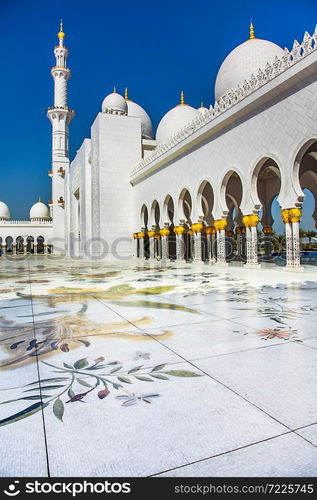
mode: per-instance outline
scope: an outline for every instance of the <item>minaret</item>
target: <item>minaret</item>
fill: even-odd
[[[54,106],[47,109],[47,115],[52,125],[52,170],[50,173],[52,180],[52,198],[51,211],[53,219],[53,246],[57,249],[64,250],[66,237],[65,232],[65,183],[64,179],[68,172],[69,166],[69,123],[73,119],[74,113],[67,105],[67,82],[71,75],[66,63],[68,51],[64,44],[64,38],[63,25],[61,20],[58,36],[59,43],[54,49],[54,53],[56,60],[56,64],[51,70],[51,74],[54,80]]]

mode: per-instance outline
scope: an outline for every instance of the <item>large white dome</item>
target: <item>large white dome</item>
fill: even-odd
[[[249,80],[253,73],[255,77],[261,67],[262,71],[268,62],[272,63],[277,55],[280,59],[283,54],[283,49],[272,42],[265,40],[254,38],[243,43],[234,49],[224,60],[218,72],[215,85],[215,99],[217,100],[229,91],[237,88],[239,84],[243,84],[245,80]]]
[[[128,110],[128,107],[124,97],[116,92],[114,92],[105,97],[104,101],[103,99],[102,108],[102,112],[106,113],[117,114],[121,114],[126,115]]]
[[[128,116],[141,118],[141,120],[142,136],[149,139],[153,139],[153,126],[150,118],[146,111],[139,105],[131,100],[127,99],[126,101],[128,109]]]
[[[199,111],[192,107],[186,104],[181,103],[166,113],[161,120],[158,126],[156,134],[156,140],[158,145],[166,143],[176,132],[185,126],[190,122],[200,117],[201,115]]]
[[[40,201],[36,202],[31,208],[30,213],[30,218],[31,220],[36,219],[40,219],[49,220],[50,218],[50,212],[49,207]]]
[[[4,202],[0,201],[0,220],[9,220],[10,218],[10,212],[8,207]]]

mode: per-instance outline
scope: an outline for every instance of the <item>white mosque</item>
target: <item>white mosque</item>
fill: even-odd
[[[259,248],[269,255],[272,247],[272,202],[277,197],[285,227],[286,268],[300,269],[299,225],[306,188],[317,198],[317,27],[313,35],[305,33],[302,43],[295,41],[291,50],[284,49],[269,41],[257,38],[251,23],[249,39],[234,49],[223,61],[216,78],[214,106],[196,108],[187,105],[182,91],[179,103],[162,117],[155,135],[149,115],[141,106],[129,99],[127,91],[121,96],[116,90],[105,98],[92,126],[90,137],[84,139],[72,163],[69,158],[69,125],[75,114],[67,104],[67,83],[70,76],[62,24],[58,35],[59,43],[54,50],[56,63],[51,72],[54,82],[54,106],[48,109],[47,115],[52,125],[52,168],[49,172],[52,182],[52,199],[47,206],[39,200],[30,210],[30,221],[11,221],[9,207],[0,201],[0,241],[4,252],[15,253],[61,253],[77,257],[164,260],[210,262],[225,266],[233,258],[251,267],[259,266]],[[317,202],[313,217],[317,222]]]

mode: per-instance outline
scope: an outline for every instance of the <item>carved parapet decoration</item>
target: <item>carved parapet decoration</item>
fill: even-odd
[[[186,229],[182,226],[175,226],[174,229],[174,233],[179,236],[183,235],[185,233]]]
[[[169,236],[170,232],[171,231],[167,228],[161,228],[159,232],[162,237],[165,237]]]
[[[194,233],[200,233],[202,232],[204,227],[202,223],[195,223],[191,225],[191,228]]]
[[[211,226],[205,228],[205,233],[209,235],[212,235],[216,233],[216,231],[215,227]]]
[[[246,228],[247,227],[255,227],[257,226],[259,222],[259,218],[258,215],[252,214],[248,215],[243,216],[242,221]]]
[[[293,208],[286,209],[282,209],[281,214],[282,219],[284,223],[296,223],[300,221],[302,215],[302,211],[301,209],[297,207],[293,207]]]
[[[245,234],[246,230],[245,226],[236,226],[235,230],[237,234]]]
[[[221,231],[226,229],[227,225],[227,220],[225,219],[219,219],[214,221],[214,226],[216,231]]]
[[[235,89],[231,90],[217,101],[208,110],[179,130],[164,144],[160,145],[148,156],[144,159],[132,170],[131,175],[136,173],[159,157],[175,147],[179,143],[225,112],[229,109],[273,79],[280,74],[287,70],[312,52],[317,50],[317,25],[313,36],[306,31],[301,44],[295,40],[291,52],[286,48],[281,58],[275,57],[271,65],[268,61],[265,66],[259,68],[257,73],[251,75],[249,81],[246,80]]]
[[[272,227],[271,227],[266,226],[262,228],[262,232],[267,235],[272,234],[273,230]]]

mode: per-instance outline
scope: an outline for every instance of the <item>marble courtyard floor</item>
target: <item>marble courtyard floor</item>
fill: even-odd
[[[0,435],[1,449],[0,476],[234,476],[317,476],[317,408],[316,385],[317,337],[317,272],[312,268],[302,273],[284,272],[280,269],[255,270],[207,265],[152,266],[148,264],[96,263],[74,260],[57,260],[51,257],[34,256],[25,260],[8,261],[3,256],[0,260]]]

